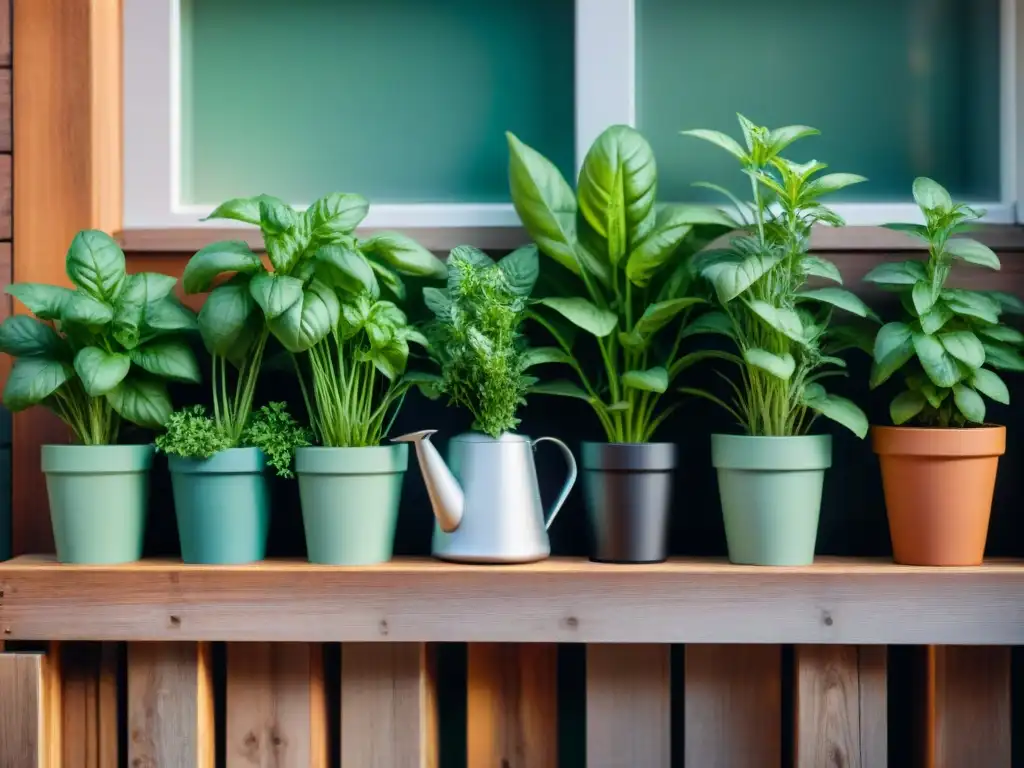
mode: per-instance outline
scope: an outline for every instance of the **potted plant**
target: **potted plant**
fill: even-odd
[[[582,444],[585,495],[592,536],[592,560],[628,563],[657,562],[667,558],[672,484],[676,456],[674,443],[652,442],[661,424],[680,403],[663,405],[661,396],[671,388],[690,393],[692,388],[678,386],[683,373],[702,358],[731,356],[713,349],[682,354],[683,341],[698,334],[721,332],[727,321],[723,315],[709,314],[693,319],[692,312],[708,303],[695,290],[689,259],[710,240],[731,228],[731,222],[716,209],[704,206],[655,204],[657,174],[653,150],[639,132],[627,126],[612,126],[598,137],[583,160],[576,194],[551,162],[509,133],[511,195],[517,213],[537,247],[552,260],[553,295],[537,299],[528,316],[548,330],[557,346],[531,350],[534,361],[569,365],[577,380],[536,383],[531,391],[578,398],[591,404],[608,441]],[[593,341],[600,364],[594,371],[573,344],[577,328]]]
[[[827,194],[864,180],[848,173],[820,174],[826,165],[813,161],[798,165],[779,154],[797,139],[818,133],[803,125],[770,130],[739,117],[745,145],[720,132],[704,130],[684,132],[719,146],[735,157],[749,180],[753,203],[736,203],[735,224],[739,232],[725,248],[701,254],[697,270],[713,286],[731,337],[740,351],[739,384],[733,384],[733,404],[725,406],[746,434],[712,436],[712,461],[717,470],[730,561],[761,565],[799,565],[813,562],[824,473],[831,464],[831,436],[808,434],[817,417],[825,416],[864,438],[868,427],[865,414],[852,401],[827,392],[821,382],[829,376],[843,375],[844,362],[836,353],[853,345],[851,330],[831,327],[833,309],[872,319],[875,315],[856,295],[837,287],[806,288],[809,276],[841,284],[841,275],[833,263],[808,253],[810,231],[815,224],[842,226],[843,220],[820,200]]]
[[[893,426],[872,426],[872,445],[879,456],[895,562],[902,564],[948,566],[981,564],[984,554],[999,457],[1005,452],[1005,427],[987,423],[984,396],[1007,405],[1010,392],[994,369],[1024,371],[1024,334],[999,322],[1004,307],[1020,305],[1013,297],[945,287],[955,261],[996,269],[1001,265],[995,253],[975,240],[957,236],[983,215],[965,205],[953,202],[947,190],[929,178],[917,178],[912,191],[926,223],[889,225],[927,244],[927,259],[881,264],[864,278],[899,295],[905,318],[882,326],[875,339],[870,387],[879,387],[899,371],[904,386],[889,404]]]
[[[195,328],[195,316],[171,295],[175,279],[156,273],[126,274],[124,254],[114,240],[102,231],[88,230],[77,233],[66,255],[66,272],[75,289],[41,284],[16,283],[7,290],[36,316],[16,315],[0,324],[0,349],[16,359],[3,393],[4,406],[16,412],[41,403],[69,426],[76,444],[43,446],[41,460],[46,479],[57,555],[60,562],[105,564],[136,561],[141,557],[147,511],[149,473],[154,445],[118,445],[124,421],[150,429],[160,429],[173,409],[164,380],[197,382],[200,378],[197,362],[180,333]]]

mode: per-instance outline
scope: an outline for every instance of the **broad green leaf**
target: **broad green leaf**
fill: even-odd
[[[536,302],[554,310],[578,327],[598,337],[604,337],[609,335],[616,329],[618,318],[612,311],[599,308],[587,300],[579,297],[548,297]]]
[[[330,193],[311,204],[303,214],[313,239],[322,243],[335,241],[338,236],[350,234],[366,216],[369,204],[362,195],[350,193]]]
[[[941,298],[948,308],[958,315],[977,318],[993,324],[998,323],[999,309],[998,303],[986,295],[979,292],[960,289],[948,289],[941,292]]]
[[[167,296],[159,300],[146,305],[143,318],[143,326],[148,335],[157,335],[161,333],[194,330],[197,326],[196,316],[190,309],[184,306],[172,296]]]
[[[939,334],[937,338],[948,353],[974,370],[979,368],[985,363],[985,352],[981,342],[971,331],[962,330]]]
[[[172,404],[164,382],[148,376],[132,374],[124,379],[117,387],[107,394],[107,399],[111,406],[123,419],[146,428],[159,429],[163,427],[172,412]]]
[[[433,287],[424,287],[423,292],[424,302],[428,309],[432,312],[439,318],[443,319],[448,317],[451,307],[451,301],[447,293],[440,289]]]
[[[802,402],[813,410],[825,417],[842,425],[862,439],[866,436],[869,424],[865,413],[849,399],[828,393],[820,384],[813,383],[806,386],[802,394]]]
[[[393,271],[375,261],[368,261],[377,279],[377,282],[389,291],[398,301],[404,301],[407,296],[407,291],[403,280]]]
[[[929,282],[922,281],[915,284],[912,289],[912,299],[917,314],[921,315],[928,312],[933,306],[937,298]]]
[[[334,289],[315,278],[301,294],[301,298],[280,315],[268,320],[268,328],[288,351],[294,353],[304,352],[326,337],[339,322],[341,311],[340,303]],[[387,355],[389,361],[393,362],[394,355],[390,351]],[[408,350],[406,345],[404,357],[408,357]],[[401,370],[405,369],[403,360]]]
[[[239,272],[249,274],[255,273],[263,268],[260,258],[242,241],[219,241],[206,246],[200,250],[189,260],[182,277],[183,288],[186,294],[203,293],[209,291],[215,279],[222,274],[230,272]],[[161,298],[153,295],[152,299]]]
[[[724,261],[713,263],[703,268],[702,274],[715,288],[719,300],[723,303],[731,301],[749,288],[758,280],[771,270],[782,258],[776,253],[751,255],[739,260]]]
[[[77,324],[92,327],[100,327],[110,323],[113,318],[113,310],[111,306],[81,291],[75,291],[64,302],[61,319],[65,323]]]
[[[302,300],[303,292],[303,282],[295,277],[273,273],[262,273],[254,276],[249,283],[249,289],[253,298],[263,311],[266,318],[270,320],[277,318]]]
[[[257,328],[262,325],[262,320],[255,312],[256,304],[250,293],[248,283],[242,281],[217,287],[208,296],[198,315],[198,328],[207,350],[211,353],[226,358],[236,365],[244,360],[255,338]]]
[[[749,308],[768,325],[798,343],[806,342],[805,332],[799,315],[793,310],[785,308],[779,308],[760,300],[753,300],[748,303]]]
[[[573,364],[573,358],[561,349],[554,347],[532,347],[526,349],[521,358],[521,369],[525,370],[536,365],[545,364]]]
[[[260,226],[265,235],[280,235],[296,228],[301,216],[293,207],[279,200],[271,198],[264,198],[259,201]]]
[[[419,277],[442,280],[447,276],[447,268],[444,263],[424,247],[408,236],[398,232],[380,232],[369,239],[360,243],[360,249],[366,255],[377,258],[401,274]]]
[[[621,380],[625,387],[649,392],[664,393],[668,387],[669,379],[667,370],[660,366],[644,370],[636,370],[628,371],[622,375]]]
[[[218,219],[228,219],[235,220],[258,226],[260,222],[260,202],[266,200],[285,204],[278,198],[263,194],[252,197],[246,198],[234,198],[223,203],[203,220]]]
[[[747,363],[763,370],[784,381],[789,380],[795,369],[795,360],[791,354],[785,353],[780,356],[763,349],[753,348],[744,350],[743,356]]]
[[[74,358],[74,368],[89,395],[95,397],[105,395],[118,386],[128,373],[131,361],[128,355],[120,353],[110,353],[98,347],[91,346],[81,349]]]
[[[955,360],[946,350],[938,338],[922,333],[913,333],[912,337],[915,352],[928,378],[938,387],[950,387],[959,382],[962,377],[961,371]]]
[[[279,233],[264,232],[264,241],[268,257],[276,272],[283,274],[287,274],[298,265],[300,258],[307,247],[309,243],[308,233],[299,232],[298,229],[289,229]]]
[[[403,376],[402,381],[409,385],[416,386],[424,396],[431,400],[435,400],[441,397],[441,393],[442,378],[435,374],[420,372],[411,372],[407,371]]]
[[[934,408],[940,408],[943,402],[952,390],[945,388],[939,388],[926,379],[916,388],[923,394],[930,405]]]
[[[32,283],[16,283],[6,287],[6,292],[16,298],[23,304],[38,318],[44,320],[60,320],[64,303],[74,292],[70,289],[60,286]]]
[[[718,334],[733,338],[734,332],[732,322],[726,314],[722,312],[715,311],[705,313],[688,323],[682,332],[681,338],[703,334]]]
[[[16,358],[35,357],[59,360],[68,355],[69,348],[66,342],[47,324],[25,314],[8,317],[0,326],[0,351]]]
[[[176,282],[174,278],[157,273],[136,273],[128,276],[124,289],[115,303],[112,332],[116,341],[127,349],[133,349],[139,345],[147,307],[151,304],[167,298],[173,289]]]
[[[837,287],[824,287],[822,288],[806,290],[799,293],[797,297],[799,301],[811,300],[826,303],[860,317],[863,317],[878,321],[878,315],[871,309],[857,296],[851,292]]]
[[[976,330],[979,334],[989,339],[1015,345],[1024,345],[1024,333],[1012,327],[1003,325],[996,325],[992,326],[984,326]]]
[[[1011,314],[1024,315],[1024,302],[1017,295],[1002,291],[985,291],[985,295],[994,300],[1003,311]]]
[[[801,266],[805,273],[811,276],[819,277],[825,279],[841,284],[843,283],[841,274],[835,264],[823,258],[815,256],[807,255],[801,259]]]
[[[996,270],[1000,270],[1000,261],[996,253],[986,246],[974,240],[963,238],[956,238],[946,241],[945,252],[962,261]]]
[[[129,352],[131,362],[148,372],[165,379],[191,383],[200,383],[202,379],[198,364],[190,346],[182,341],[170,339],[156,339]]]
[[[3,405],[13,413],[41,403],[75,375],[72,364],[57,360],[34,357],[16,360],[7,381],[3,394]]]
[[[768,143],[772,153],[777,154],[798,139],[819,134],[820,132],[816,129],[808,126],[800,125],[789,125],[771,131],[768,137]]]
[[[1010,404],[1010,395],[1007,386],[999,376],[994,372],[984,368],[973,371],[967,382],[975,389],[993,400],[1002,404]]]
[[[902,288],[912,286],[920,281],[927,280],[927,274],[925,268],[919,261],[904,261],[902,262],[889,262],[881,264],[872,269],[862,280],[884,286],[896,286]]]
[[[542,382],[534,384],[529,389],[530,393],[537,394],[546,394],[570,397],[580,399],[588,402],[592,402],[592,398],[582,389],[574,383],[563,380],[557,380],[552,382]]]
[[[528,245],[515,250],[504,257],[498,262],[498,266],[505,276],[512,290],[521,297],[528,297],[532,291],[539,275],[539,252],[536,245]]]
[[[902,233],[916,238],[924,242],[929,242],[928,230],[926,226],[918,224],[892,223],[894,224],[886,224],[882,225],[883,228]]]
[[[320,276],[328,283],[351,293],[357,294],[365,291],[375,298],[379,295],[379,283],[371,263],[362,253],[343,244],[331,244],[320,247],[313,256],[315,262],[321,266]]]
[[[620,344],[626,349],[635,351],[639,351],[646,347],[650,339],[643,336],[635,330],[628,332],[619,331],[618,336]]]
[[[917,177],[913,184],[913,195],[915,200],[920,207],[927,211],[935,210],[948,213],[953,207],[953,202],[947,190],[932,179],[925,177]]]
[[[924,332],[928,334],[934,334],[942,328],[947,322],[953,318],[954,314],[943,302],[940,301],[935,303],[930,310],[919,317],[919,321]]]
[[[840,190],[852,185],[866,181],[865,177],[849,173],[834,173],[821,176],[810,181],[805,188],[804,198],[811,199]]]
[[[647,286],[654,274],[671,259],[683,241],[692,230],[694,216],[691,210],[692,206],[666,206],[657,211],[654,227],[640,243],[635,245],[627,260],[626,267],[627,278],[634,284],[641,287]]]
[[[925,407],[928,403],[924,395],[917,391],[908,390],[900,393],[890,402],[890,416],[894,424],[898,426],[903,424],[917,416]]]
[[[979,394],[969,387],[961,384],[953,385],[953,394],[956,405],[961,414],[969,421],[976,423],[984,423],[986,408],[983,398]]]
[[[74,237],[66,257],[66,270],[68,276],[74,284],[96,299],[111,304],[115,301],[123,288],[126,279],[125,256],[115,240],[100,230],[83,230]]]
[[[637,322],[634,330],[640,335],[649,337],[659,331],[681,312],[695,305],[708,303],[703,299],[696,297],[671,299],[649,305]]]
[[[884,325],[879,331],[875,339],[873,354],[873,363],[869,384],[872,389],[876,388],[887,380],[913,356],[914,350],[911,327],[903,323],[895,322]]]
[[[994,368],[1019,372],[1024,370],[1024,357],[1014,348],[998,342],[982,342],[985,353],[986,362]]]
[[[714,144],[724,149],[738,159],[745,160],[746,153],[740,144],[729,136],[718,131],[702,129],[693,129],[680,132],[684,135],[695,137]]]

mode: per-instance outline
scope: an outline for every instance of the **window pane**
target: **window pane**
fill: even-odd
[[[1000,200],[999,139],[999,0],[720,0],[637,0],[637,103],[639,127],[650,137],[660,165],[661,199],[692,200],[714,199],[713,194],[689,186],[694,180],[709,180],[742,192],[744,184],[730,155],[678,133],[685,128],[715,128],[739,137],[735,111],[762,125],[807,124],[822,130],[822,136],[803,140],[790,153],[792,160],[822,159],[834,170],[863,174],[869,181],[843,192],[845,200],[907,201],[914,176],[931,175],[963,199]]]
[[[574,19],[573,0],[182,0],[182,203],[212,204],[233,196],[269,192],[301,204],[332,190],[359,191],[375,202],[502,202],[508,200],[506,130],[512,130],[571,173],[574,165]]]

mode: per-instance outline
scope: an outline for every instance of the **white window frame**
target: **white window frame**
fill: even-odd
[[[126,229],[152,229],[232,226],[232,221],[200,222],[217,203],[184,205],[180,200],[180,0],[124,0],[124,225]],[[609,124],[636,125],[636,0],[575,0],[576,167],[592,142]],[[1001,0],[1000,41],[1000,138],[1001,200],[968,201],[987,212],[986,223],[1009,224],[1024,221],[1024,207],[1018,203],[1018,179],[1024,178],[1024,30],[1024,0]],[[364,226],[371,228],[413,228],[516,227],[520,224],[511,204],[371,204]],[[920,213],[913,203],[843,203],[832,206],[853,226],[873,226],[891,221],[920,221]],[[296,201],[303,208],[309,201]]]

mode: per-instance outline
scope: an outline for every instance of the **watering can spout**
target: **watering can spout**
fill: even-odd
[[[438,451],[429,439],[437,430],[423,430],[393,438],[392,442],[414,443],[417,458],[434,513],[442,530],[448,534],[457,529],[461,521],[464,509],[464,495],[463,490]]]

